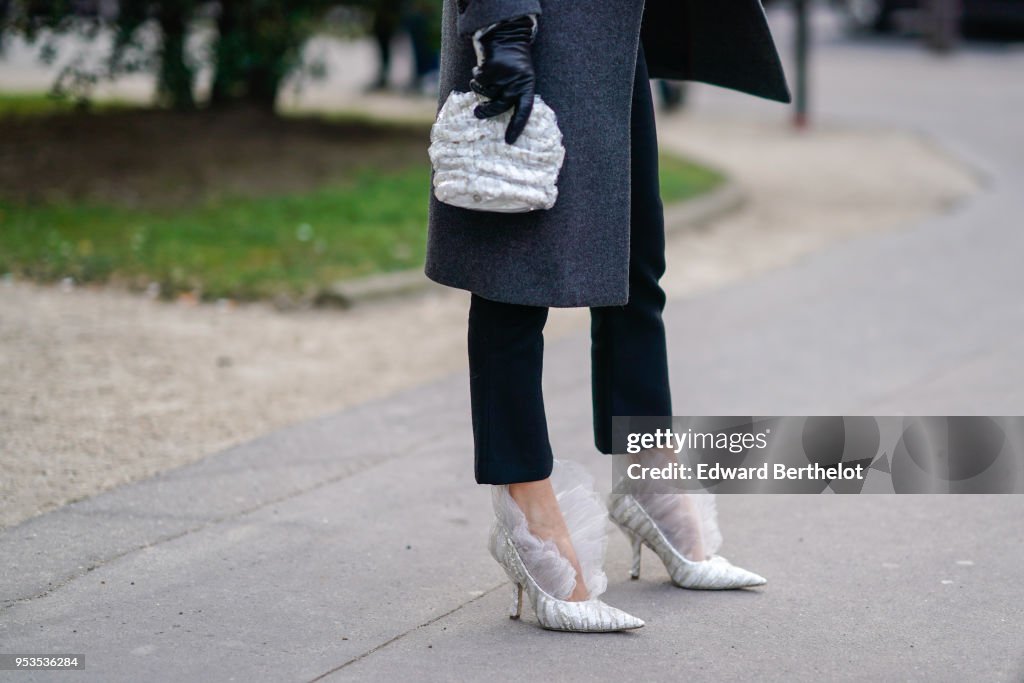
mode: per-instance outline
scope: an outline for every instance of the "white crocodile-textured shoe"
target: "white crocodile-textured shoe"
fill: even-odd
[[[652,517],[631,494],[612,494],[608,500],[609,517],[623,532],[632,543],[633,559],[630,575],[634,579],[639,579],[642,549],[645,544],[661,559],[673,583],[681,588],[709,590],[737,589],[764,585],[767,581],[764,577],[731,564],[726,558],[713,554],[705,561],[691,561],[674,547]],[[666,495],[684,495],[680,494],[661,494]]]
[[[645,625],[642,620],[594,598],[584,601],[568,601],[558,599],[544,591],[526,568],[518,550],[508,533],[496,526],[492,532],[491,551],[513,583],[513,599],[509,617],[516,620],[521,616],[524,590],[534,610],[539,624],[544,629],[577,632],[610,632],[636,629]]]

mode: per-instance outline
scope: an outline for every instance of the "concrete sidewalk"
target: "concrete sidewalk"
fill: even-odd
[[[1017,496],[776,496],[719,498],[724,555],[770,579],[762,590],[718,593],[676,590],[648,553],[643,581],[626,581],[627,543],[612,536],[607,600],[647,620],[640,632],[594,636],[552,633],[505,618],[508,584],[483,547],[490,514],[486,491],[472,484],[467,381],[460,373],[392,397],[288,428],[160,476],[64,507],[0,533],[0,650],[85,653],[86,669],[75,680],[593,680],[1022,680],[1024,673],[1023,497]],[[866,236],[821,250],[793,265],[670,304],[667,311],[676,413],[684,414],[1024,414],[1024,316],[1021,229],[1024,143],[1018,115],[1024,106],[1023,55],[972,51],[949,63],[934,62],[916,52],[830,43],[820,51],[822,96],[833,119],[913,127],[951,146],[990,176],[989,189],[965,206],[901,232]],[[600,483],[608,480],[608,464],[591,448],[587,337],[577,332],[548,346],[545,383],[555,452],[588,464]],[[703,111],[741,116],[757,107],[703,89],[695,102]],[[67,680],[67,673],[1,673],[0,680]]]
[[[507,584],[482,547],[489,516],[486,495],[470,479],[468,407],[462,375],[390,399],[282,431],[186,467],[31,520],[0,536],[0,550],[7,561],[0,639],[5,651],[65,651],[86,653],[85,680],[310,680],[329,672],[328,679],[436,680],[540,677],[573,680],[601,677],[801,680],[810,679],[1018,680],[1022,671],[1019,569],[1024,547],[1019,531],[1024,502],[1020,497],[723,497],[720,502],[726,554],[770,578],[763,591],[704,593],[676,590],[649,556],[643,582],[626,582],[626,544],[612,537],[608,600],[646,618],[649,627],[635,634],[592,637],[550,633],[504,618]],[[780,399],[797,411],[869,411],[879,382],[912,382],[922,367],[942,364],[954,349],[917,350],[918,364],[886,362],[887,372],[847,375],[845,404],[827,400],[832,370],[817,353],[787,356],[781,349],[799,346],[807,326],[829,302],[794,291],[809,276],[821,281],[843,250],[700,300],[672,306],[675,349],[672,378],[683,387],[680,413],[774,409]],[[608,478],[604,462],[590,451],[585,338],[576,335],[550,347],[547,382],[556,451],[588,463],[601,482]],[[835,326],[808,348],[840,348],[847,326]],[[863,274],[835,291],[862,292],[870,273]],[[752,321],[752,299],[774,312]],[[57,680],[58,674],[20,674],[18,680]],[[856,365],[869,361],[842,347]]]

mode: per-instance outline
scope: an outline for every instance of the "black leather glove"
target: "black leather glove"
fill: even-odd
[[[515,109],[505,132],[505,139],[508,144],[514,143],[524,129],[532,111],[535,91],[535,77],[531,52],[536,26],[536,19],[531,14],[501,22],[481,31],[474,35],[474,45],[477,51],[478,63],[473,70],[473,78],[470,83],[472,90],[488,98],[489,102],[478,104],[473,113],[480,119],[494,117],[510,109]]]

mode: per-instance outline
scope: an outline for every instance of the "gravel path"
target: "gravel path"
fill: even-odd
[[[464,367],[465,292],[441,291],[352,309],[279,312],[267,304],[219,305],[159,302],[117,291],[65,286],[40,286],[7,278],[0,287],[0,472],[0,527],[5,527],[68,502],[175,467],[278,428],[388,394]],[[669,244],[669,272],[663,283],[672,297],[685,296],[788,263],[811,250],[857,234],[900,227],[945,208],[977,189],[974,176],[924,140],[898,132],[825,129],[798,136],[782,126],[675,116],[661,121],[661,144],[706,160],[732,174],[750,194],[746,207],[702,230],[676,235]],[[548,329],[550,339],[587,325],[586,310],[555,310]]]

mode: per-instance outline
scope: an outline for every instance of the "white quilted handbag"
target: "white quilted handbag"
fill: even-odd
[[[472,110],[484,100],[472,92],[452,91],[442,107],[432,128],[429,154],[434,170],[433,187],[435,196],[439,201],[462,208],[493,212],[516,213],[552,208],[558,196],[556,182],[564,159],[565,151],[554,111],[536,94],[531,115],[523,132],[511,146],[504,141],[505,130],[511,117],[511,111],[486,119],[477,119]]]

